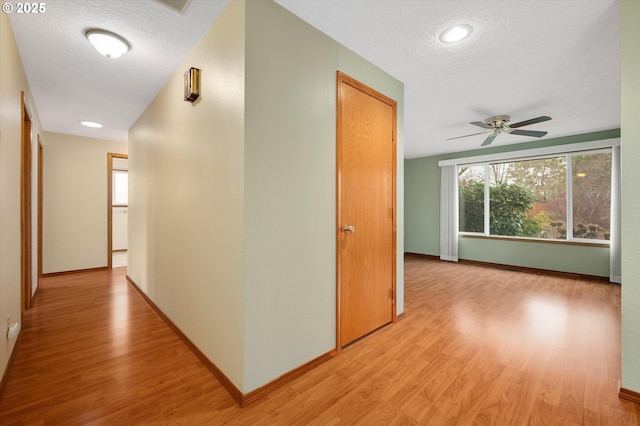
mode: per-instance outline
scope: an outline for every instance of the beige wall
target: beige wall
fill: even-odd
[[[640,40],[640,2],[633,0],[621,0],[621,6],[622,106],[621,139],[621,157],[622,175],[621,190],[622,278],[622,387],[635,391],[640,393],[640,261],[640,199],[637,195],[638,179],[638,164],[640,164],[640,83],[640,56],[637,51]]]
[[[244,185],[243,169],[244,137],[244,2],[232,2],[176,71],[169,81],[131,129],[129,135],[129,203],[128,274],[167,316],[240,388],[243,382],[243,249]],[[194,104],[183,101],[183,74],[190,66],[202,69],[202,95]]]
[[[340,69],[398,101],[398,234],[399,238],[398,289],[403,294],[402,265],[403,85],[274,3],[235,0],[230,5],[130,131],[129,275],[194,342],[245,394],[335,348],[336,291],[335,272],[335,72]],[[190,66],[202,68],[203,98],[192,106],[181,99],[182,74]],[[398,313],[404,309],[400,297]]]
[[[108,176],[107,153],[127,154],[128,145],[124,143],[64,134],[44,132],[43,140],[43,273],[50,273],[79,270],[107,266],[108,259],[107,254],[107,196]]]
[[[36,177],[37,163],[37,136],[42,132],[39,120],[7,16],[3,12],[0,16],[0,320],[0,373],[4,375],[8,360],[15,344],[15,340],[8,341],[4,336],[7,316],[11,317],[12,322],[20,322],[20,268],[21,256],[20,233],[20,189],[21,155],[21,91],[25,92],[27,105],[32,115],[32,176],[33,188],[32,193],[33,229],[34,241],[32,246],[33,252],[33,291],[37,289],[37,181]]]

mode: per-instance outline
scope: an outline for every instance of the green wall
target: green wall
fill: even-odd
[[[307,362],[334,349],[336,342],[336,203],[336,71],[339,70],[398,101],[398,175],[403,176],[402,111],[404,88],[403,84],[272,1],[246,1],[246,31],[244,184],[245,194],[244,229],[244,283],[245,317],[244,391],[253,390]],[[403,270],[402,213],[398,214],[397,265],[398,312],[403,312]],[[402,179],[398,179],[398,208],[402,209]]]
[[[611,130],[512,145],[432,156],[405,160],[405,252],[416,253],[439,256],[440,220],[440,169],[437,162],[443,160],[506,152],[614,138],[620,137],[620,129]],[[609,276],[609,248],[591,247],[521,241],[510,241],[490,239],[459,238],[459,258],[471,260],[601,276]]]
[[[621,127],[621,200],[622,307],[622,387],[640,393],[640,261],[640,222],[637,215],[640,210],[640,198],[637,194],[638,190],[638,179],[637,166],[640,162],[640,122],[638,118],[640,111],[640,55],[638,55],[638,43],[640,39],[640,2],[633,0],[622,0],[621,5]]]

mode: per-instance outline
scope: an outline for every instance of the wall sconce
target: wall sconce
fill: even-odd
[[[200,92],[200,69],[192,67],[184,73],[184,100],[189,102],[193,102],[199,98]]]

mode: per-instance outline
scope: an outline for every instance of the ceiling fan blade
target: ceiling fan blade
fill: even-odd
[[[525,126],[537,123],[551,120],[551,117],[545,116],[541,116],[539,117],[527,120],[512,124],[509,125],[510,128],[516,128]]]
[[[447,138],[446,140],[450,140],[462,138],[483,134],[487,133],[485,132],[480,132],[478,133],[477,133],[461,136],[451,138]]]
[[[514,130],[509,132],[510,134],[526,136],[537,137],[541,137],[545,136],[548,132],[544,131],[521,130]]]
[[[485,141],[480,145],[482,146],[486,146],[490,144],[491,144],[498,134],[497,132],[494,132],[485,139]]]
[[[488,124],[483,122],[478,122],[473,122],[469,123],[486,129],[494,129],[494,127]]]

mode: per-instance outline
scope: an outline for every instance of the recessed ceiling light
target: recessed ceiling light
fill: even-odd
[[[95,128],[101,128],[104,126],[101,124],[96,122],[86,121],[82,121],[80,124],[84,125],[83,126]]]
[[[130,47],[128,42],[123,38],[116,34],[103,30],[94,29],[92,30],[88,30],[85,34],[90,43],[103,55],[109,58],[116,58],[127,52]]]
[[[468,24],[459,24],[448,28],[441,33],[439,37],[440,41],[447,44],[451,43],[455,43],[463,40],[469,36],[473,32],[473,27]]]

